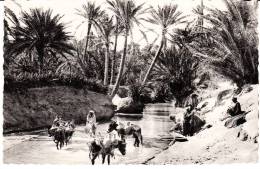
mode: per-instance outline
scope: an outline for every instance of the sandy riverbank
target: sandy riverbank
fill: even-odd
[[[211,96],[207,99],[215,102],[208,104],[212,106],[204,116],[208,124],[212,124],[212,127],[203,131],[192,137],[188,137],[189,141],[181,143],[177,142],[168,149],[160,153],[146,164],[210,164],[214,163],[218,164],[241,163],[256,163],[258,160],[258,143],[256,143],[258,139],[258,85],[244,87],[243,91],[237,96],[238,100],[241,104],[242,110],[249,111],[249,112],[246,116],[247,121],[243,124],[234,128],[226,128],[224,125],[224,121],[219,120],[224,117],[226,109],[230,105],[233,92],[228,94],[220,100],[217,100],[217,95],[223,88],[220,87],[218,91],[211,91]],[[229,89],[233,90],[233,86],[229,86]],[[240,137],[237,136],[240,132]]]

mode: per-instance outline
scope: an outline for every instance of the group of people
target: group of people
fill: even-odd
[[[102,136],[100,132],[97,133],[96,131],[97,129],[97,122],[96,115],[94,111],[95,110],[90,110],[86,117],[86,125],[85,132],[91,136],[94,140],[98,142],[106,140],[114,141],[113,140],[119,139],[118,133],[115,131],[110,132],[105,135],[107,136]],[[121,123],[120,122],[118,128],[124,128],[124,125]],[[129,123],[131,122],[127,123],[127,127],[128,126],[132,125]]]
[[[92,138],[97,139],[97,138],[99,139],[102,137],[100,133],[96,133],[97,126],[97,122],[96,115],[94,110],[90,110],[86,116],[86,123],[85,132],[91,136]],[[50,130],[51,132],[53,131],[66,129],[69,127],[72,129],[76,128],[75,127],[75,123],[73,119],[70,121],[65,121],[63,120],[61,115],[56,115],[55,120],[54,118],[53,124]],[[108,136],[107,136],[109,140],[113,140],[118,138],[117,134],[116,132],[113,132],[109,133]],[[123,124],[119,123],[121,125],[118,127],[124,127]],[[129,122],[128,125],[131,125]]]
[[[53,122],[52,128],[63,128],[70,127],[74,129],[75,127],[75,123],[74,119],[72,119],[69,121],[65,121],[63,120],[61,115],[56,115],[56,116]]]
[[[175,117],[171,117],[171,119],[174,123],[174,125],[171,130],[181,134],[184,136],[193,136],[196,131],[195,126],[195,117],[198,111],[199,111],[203,108],[199,108],[198,105],[199,101],[198,100],[198,95],[196,94],[192,94],[191,97],[190,102],[189,102],[186,110],[183,117],[183,121],[182,123],[180,119],[176,119]],[[241,108],[241,106],[236,97],[233,97],[232,99],[232,103],[234,103],[230,106],[229,107],[227,111],[227,117],[233,117],[241,114],[242,113]]]
[[[75,127],[75,123],[74,119],[72,119],[69,121],[65,121],[63,120],[61,115],[56,115],[56,116],[53,122],[52,126],[49,130],[50,133],[48,134],[53,135],[54,132],[56,131],[63,130],[67,130],[74,131]]]

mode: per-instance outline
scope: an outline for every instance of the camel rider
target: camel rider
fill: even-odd
[[[235,116],[241,114],[242,113],[241,108],[241,106],[239,102],[238,102],[236,97],[234,97],[233,96],[232,101],[234,104],[235,105],[230,106],[228,110],[227,109],[227,114],[232,115],[230,116]]]

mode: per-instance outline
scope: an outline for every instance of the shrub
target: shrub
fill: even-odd
[[[94,79],[87,79],[82,76],[72,75],[74,76],[69,76],[63,75],[63,76],[50,73],[48,74],[28,73],[22,73],[17,76],[9,74],[5,76],[4,86],[4,90],[8,91],[12,91],[16,89],[23,89],[39,87],[54,86],[68,86],[81,89],[88,89],[88,90],[100,93],[106,94],[108,90],[106,86],[105,86],[100,82],[98,80],[98,82]]]
[[[132,96],[133,101],[137,103],[147,103],[151,101],[149,93],[140,83],[136,83],[129,85],[129,89],[128,94],[131,98]]]
[[[173,99],[173,95],[169,86],[167,83],[158,82],[156,83],[155,84],[153,88],[153,92],[152,101],[156,103],[157,102],[163,103],[169,101]]]
[[[154,81],[160,82],[161,86],[159,88],[158,94],[161,95],[170,91],[171,94],[168,94],[168,97],[175,96],[177,103],[177,105],[182,106],[183,104],[183,100],[190,95],[195,88],[193,81],[195,80],[196,76],[196,72],[198,68],[198,61],[185,47],[181,48],[173,47],[168,49],[159,57],[152,75]],[[159,97],[165,97],[161,96]]]

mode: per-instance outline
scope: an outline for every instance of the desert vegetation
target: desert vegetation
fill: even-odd
[[[117,93],[120,86],[129,86],[129,94],[138,102],[165,102],[176,98],[178,106],[183,106],[186,98],[197,88],[193,80],[200,78],[201,71],[205,65],[211,70],[218,73],[231,80],[240,87],[246,84],[258,84],[258,55],[257,20],[256,16],[257,4],[244,1],[238,1],[224,0],[227,10],[214,9],[207,7],[202,4],[193,10],[194,16],[185,16],[174,3],[153,7],[130,0],[107,0],[105,9],[94,2],[88,2],[72,12],[84,19],[80,26],[86,29],[87,33],[81,41],[65,30],[66,24],[61,21],[62,15],[56,13],[51,9],[46,10],[37,8],[24,11],[18,17],[10,7],[5,6],[4,31],[4,63],[5,89],[10,89],[16,86],[25,87],[39,87],[51,85],[66,85],[75,87],[85,87],[94,91],[105,93],[113,98]],[[132,39],[134,29],[140,29],[144,39],[147,41],[147,45],[141,46]],[[145,34],[149,31],[155,32],[158,36],[154,41],[148,42]],[[123,37],[124,41],[123,50],[118,50],[117,45],[119,37]],[[157,25],[160,29],[154,30],[145,26],[148,22],[151,25]]]

